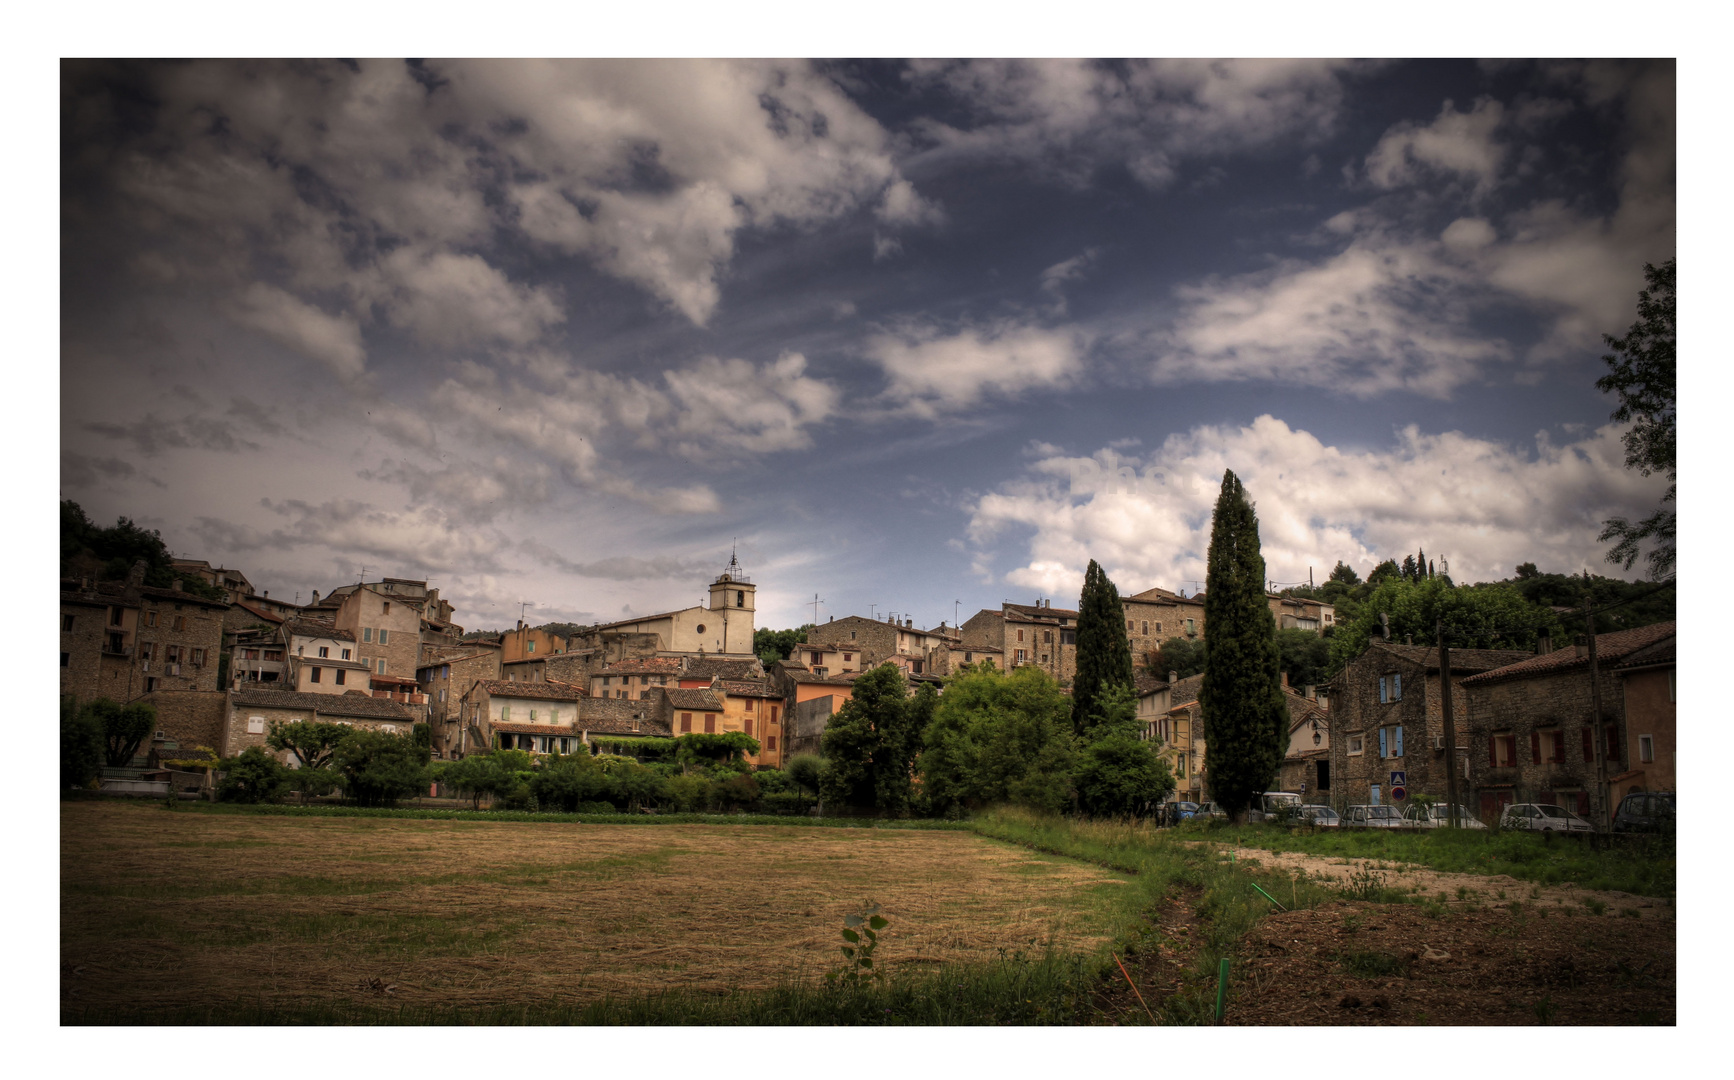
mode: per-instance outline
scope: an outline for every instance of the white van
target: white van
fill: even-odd
[[[1298,812],[1301,805],[1301,796],[1297,793],[1273,791],[1262,793],[1258,804],[1248,816],[1250,821],[1275,821],[1294,817]]]

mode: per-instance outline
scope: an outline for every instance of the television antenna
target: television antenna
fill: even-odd
[[[525,610],[528,606],[535,606],[533,602],[524,601],[520,603],[520,622],[523,621]]]
[[[814,600],[811,602],[814,608],[814,616],[813,623],[817,628],[819,615],[819,605],[823,602],[817,593],[815,593]]]

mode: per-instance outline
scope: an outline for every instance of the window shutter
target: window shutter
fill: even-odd
[[[1387,729],[1379,728],[1379,751],[1381,759],[1387,757]]]
[[[1585,763],[1593,763],[1594,759],[1593,738],[1591,730],[1587,725],[1581,730],[1583,759]]]
[[[1611,724],[1605,726],[1606,736],[1606,746],[1605,755],[1610,763],[1617,763],[1621,761],[1621,756],[1617,738],[1617,725]]]
[[[1388,702],[1387,691],[1387,681],[1385,677],[1380,677],[1378,681],[1378,698],[1381,703]]]
[[[1394,756],[1399,757],[1404,756],[1403,745],[1403,727],[1399,726],[1395,729],[1395,752]]]
[[[1489,761],[1490,767],[1498,767],[1498,762],[1497,750],[1498,742],[1498,735],[1490,735],[1489,741],[1490,759]]]
[[[1402,696],[1401,675],[1398,673],[1392,676],[1393,681],[1392,696],[1392,700],[1400,700]]]
[[[1538,732],[1532,730],[1531,735],[1532,761],[1538,765],[1543,761],[1540,748],[1540,737]]]

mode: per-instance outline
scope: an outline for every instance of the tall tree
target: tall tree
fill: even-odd
[[[1006,673],[990,665],[972,666],[949,681],[944,694],[939,697],[924,736],[925,747],[918,761],[924,788],[936,813],[961,807],[973,809],[1006,802],[1056,813],[1071,804],[1074,739],[1070,730],[1069,703],[1057,683],[1042,668],[1028,664]]]
[[[1207,773],[1212,797],[1237,822],[1244,821],[1246,810],[1276,775],[1286,746],[1287,711],[1280,688],[1280,663],[1275,623],[1264,593],[1265,573],[1254,507],[1233,471],[1226,471],[1214,512],[1207,561],[1205,624],[1209,629],[1209,656],[1199,694],[1208,759]]]
[[[1675,260],[1671,259],[1661,267],[1645,264],[1648,287],[1639,294],[1638,318],[1624,338],[1603,335],[1613,352],[1603,356],[1611,371],[1595,383],[1600,391],[1617,393],[1620,402],[1611,419],[1632,424],[1623,437],[1627,468],[1637,468],[1643,476],[1665,471],[1670,483],[1656,512],[1635,524],[1622,517],[1608,520],[1598,539],[1618,541],[1605,558],[1629,570],[1639,556],[1645,541],[1651,545],[1647,559],[1653,579],[1665,578],[1675,566],[1676,423]]]
[[[921,749],[921,728],[932,715],[934,690],[924,684],[919,698],[911,701],[903,673],[886,663],[855,679],[851,697],[829,721],[820,744],[826,762],[819,781],[823,800],[896,814],[906,810],[911,794],[911,776],[915,760]]]
[[[1076,672],[1072,686],[1072,721],[1074,733],[1086,737],[1101,711],[1100,698],[1114,686],[1133,687],[1133,666],[1124,610],[1116,588],[1093,558],[1088,565],[1079,604],[1076,637]]]

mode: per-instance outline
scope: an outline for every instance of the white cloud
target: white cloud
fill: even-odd
[[[1325,60],[1153,60],[1114,65],[1087,60],[973,60],[914,63],[912,76],[919,84],[944,87],[972,112],[972,122],[958,126],[926,120],[916,126],[933,147],[929,155],[1011,158],[1074,183],[1084,183],[1104,164],[1118,161],[1149,187],[1162,187],[1172,181],[1183,159],[1244,149],[1286,138],[1305,140],[1322,136],[1333,130],[1343,97],[1342,77],[1353,65]]]
[[[867,356],[882,367],[888,378],[887,399],[908,413],[929,418],[971,406],[991,395],[1009,395],[1033,389],[1065,387],[1078,379],[1089,340],[1081,330],[1049,329],[1003,321],[946,334],[932,324],[909,324],[869,337],[864,346]]]
[[[672,430],[675,451],[689,458],[706,457],[718,450],[761,453],[810,447],[809,427],[830,418],[838,408],[840,393],[833,384],[804,375],[807,360],[799,353],[786,353],[772,363],[757,367],[746,360],[706,357],[682,369],[663,372],[675,412]]]
[[[254,282],[236,297],[232,309],[232,317],[240,324],[258,330],[300,354],[323,364],[347,384],[361,379],[365,368],[365,353],[358,321],[352,316],[331,316],[283,290],[262,282]]]
[[[1405,120],[1389,129],[1364,161],[1368,179],[1376,186],[1388,189],[1415,184],[1434,172],[1454,173],[1471,179],[1476,195],[1486,194],[1497,183],[1506,148],[1493,137],[1505,118],[1504,107],[1497,101],[1486,97],[1478,99],[1468,112],[1457,112],[1451,100],[1446,100],[1437,119],[1424,127]]]
[[[204,516],[190,531],[208,548],[229,557],[312,547],[340,556],[380,560],[403,571],[428,573],[497,572],[501,538],[469,526],[456,525],[443,511],[430,507],[400,512],[384,510],[367,503],[347,498],[315,504],[293,499],[277,502],[264,498],[259,505],[283,521],[271,529]]]
[[[565,315],[552,289],[513,284],[503,273],[478,256],[399,249],[384,260],[397,295],[389,310],[392,323],[411,330],[421,343],[455,349],[493,340],[520,347],[538,341],[546,328],[564,321]]]
[[[1067,312],[1066,287],[1071,283],[1084,278],[1101,253],[1099,248],[1092,247],[1086,249],[1078,255],[1051,266],[1044,270],[1040,276],[1040,288],[1051,296],[1050,311],[1056,315],[1063,315]]]
[[[1030,463],[1027,474],[980,498],[973,510],[967,536],[983,556],[1006,533],[1029,533],[1024,560],[1001,578],[1059,596],[1074,595],[1089,558],[1102,562],[1124,595],[1158,585],[1170,588],[1204,578],[1210,516],[1225,468],[1235,471],[1255,501],[1268,576],[1278,581],[1304,578],[1309,566],[1320,580],[1340,558],[1364,574],[1379,561],[1419,549],[1448,560],[1453,578],[1461,582],[1507,578],[1517,562],[1533,560],[1548,570],[1610,572],[1596,537],[1605,518],[1649,512],[1667,481],[1626,470],[1619,428],[1608,426],[1565,444],[1539,433],[1532,450],[1451,432],[1428,435],[1412,424],[1397,432],[1393,446],[1374,450],[1337,448],[1267,415],[1244,427],[1200,427],[1171,437],[1147,457],[1129,457],[1106,448],[1087,458],[1056,456]]]
[[[1152,340],[1158,354],[1152,372],[1158,382],[1263,380],[1321,387],[1360,397],[1400,390],[1441,397],[1476,377],[1480,367],[1511,355],[1505,342],[1469,325],[1470,302],[1479,284],[1461,269],[1438,258],[1433,245],[1404,243],[1374,234],[1317,264],[1288,260],[1269,269],[1233,277],[1215,278],[1176,290],[1181,309],[1164,336]]]

